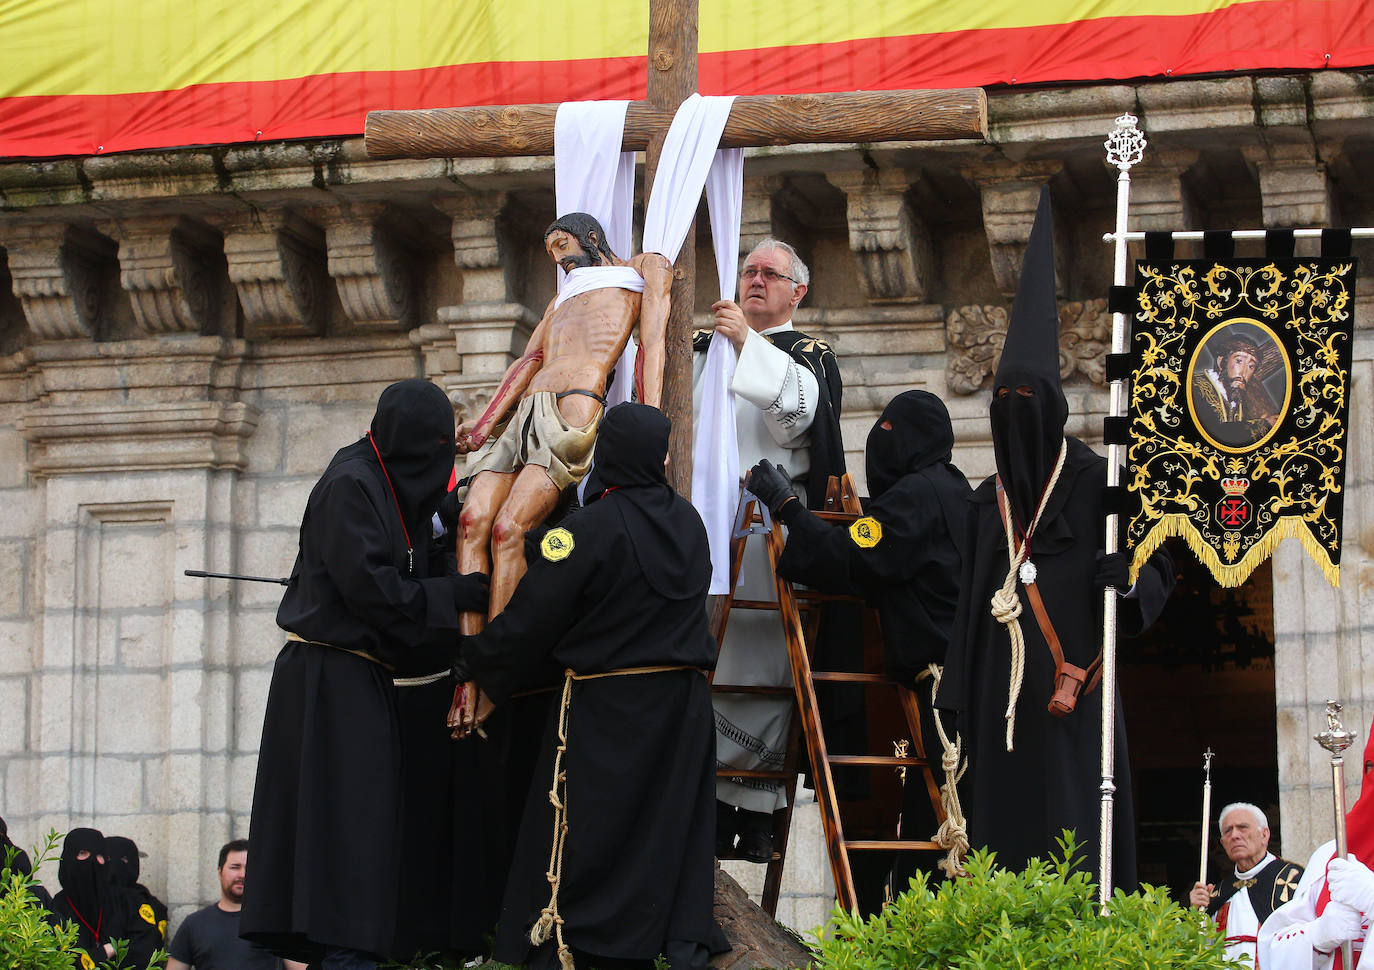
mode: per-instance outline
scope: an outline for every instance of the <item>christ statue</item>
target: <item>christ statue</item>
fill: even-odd
[[[599,422],[605,410],[607,381],[637,324],[640,347],[634,374],[637,400],[657,408],[661,402],[672,265],[662,254],[646,253],[622,261],[608,247],[601,224],[587,213],[570,213],[552,222],[543,239],[550,258],[569,273],[561,292],[550,304],[531,336],[524,355],[508,368],[488,408],[476,422],[464,422],[457,430],[457,453],[470,455],[467,466],[470,485],[461,515],[457,554],[459,573],[489,572],[491,576],[490,618],[502,612],[525,569],[524,535],[554,511],[562,491],[579,483],[589,470]],[[485,621],[481,614],[467,613],[462,620],[463,634],[479,633]]]

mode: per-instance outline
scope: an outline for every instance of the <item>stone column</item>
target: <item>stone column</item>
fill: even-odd
[[[403,219],[386,205],[374,203],[354,205],[317,214],[325,230],[329,272],[335,284],[341,305],[345,329],[354,332],[409,330],[421,323],[422,302],[419,293],[422,276],[420,257],[402,229]]]
[[[513,286],[497,220],[510,199],[506,192],[485,192],[443,201],[439,207],[452,217],[452,236],[455,261],[462,274],[462,304],[438,308],[439,324],[423,326],[411,338],[424,349],[428,375],[445,387],[455,405],[458,422],[477,419],[488,404],[503,374],[513,358],[522,352],[540,316],[525,304],[512,300]]]
[[[981,206],[994,278],[1000,291],[1010,300],[1015,293],[1041,190],[1062,167],[1062,163],[990,163],[975,170],[975,178],[981,193]],[[1064,227],[1056,220],[1056,242],[1055,253],[1057,289],[1062,292],[1065,279],[1063,267],[1068,256]]]
[[[110,330],[114,314],[110,299],[110,282],[116,266],[116,245],[106,237],[89,228],[58,222],[12,224],[4,226],[0,241],[7,251],[13,291],[20,301],[31,333],[40,340],[104,337]]]
[[[1364,593],[1374,587],[1374,429],[1355,415],[1368,415],[1374,403],[1374,342],[1359,330],[1353,367],[1344,503],[1340,589],[1333,588],[1296,539],[1283,540],[1273,554],[1276,707],[1277,711],[1279,795],[1286,856],[1302,863],[1319,844],[1334,837],[1329,756],[1311,738],[1325,727],[1324,699],[1336,699],[1344,705],[1343,723],[1360,734],[1356,744],[1345,753],[1347,806],[1359,796],[1362,767],[1360,753],[1368,739],[1374,710],[1374,685],[1368,673],[1374,670],[1374,615]]]
[[[933,278],[933,252],[929,230],[907,201],[911,178],[905,171],[891,169],[830,173],[826,179],[846,194],[849,241],[858,271],[860,285],[869,305],[924,303]]]
[[[1331,225],[1339,221],[1325,164],[1317,158],[1315,147],[1309,140],[1271,144],[1246,148],[1245,157],[1254,166],[1259,182],[1264,226],[1268,228],[1283,227],[1318,227]]]
[[[1138,166],[1131,171],[1130,229],[1137,231],[1167,231],[1195,229],[1200,226],[1197,205],[1183,178],[1184,174],[1198,161],[1201,152],[1195,151],[1156,152],[1150,159],[1150,164]]]
[[[107,234],[119,241],[120,285],[129,296],[137,329],[143,334],[194,333],[216,336],[225,333],[232,335],[237,310],[236,295],[228,280],[221,233],[202,222],[180,215],[156,215],[121,220],[101,226]]]
[[[257,410],[223,393],[236,384],[244,345],[204,336],[95,345],[77,340],[32,347],[32,369],[44,392],[23,410],[17,427],[28,447],[28,471],[37,485],[37,623],[29,717],[37,830],[94,823],[107,832],[129,835],[148,853],[143,879],[159,896],[177,904],[180,918],[200,896],[204,864],[230,834],[229,751],[235,676],[226,648],[230,601],[210,595],[206,581],[184,577],[183,570],[213,563],[233,569],[232,511],[238,474],[247,466],[245,446],[257,426]]]
[[[328,275],[325,236],[318,226],[287,210],[267,210],[252,218],[236,217],[224,223],[224,244],[229,276],[237,290],[244,317],[243,336],[252,339],[286,336],[317,336],[324,333],[338,300]]]

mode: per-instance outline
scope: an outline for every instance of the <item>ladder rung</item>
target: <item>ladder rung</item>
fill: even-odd
[[[863,851],[867,850],[882,851],[945,851],[944,847],[932,841],[902,840],[845,840],[844,845],[847,850],[854,851]]]
[[[833,765],[882,766],[923,766],[929,763],[926,759],[907,756],[903,757],[895,756],[861,755],[829,755],[826,759],[828,763]]]
[[[789,772],[778,770],[774,771],[766,770],[745,770],[728,767],[717,767],[716,772],[718,778],[748,778],[778,780],[785,781],[791,776]]]
[[[852,522],[861,517],[861,513],[848,512],[832,510],[817,510],[814,514],[823,521],[840,522]]]
[[[743,609],[777,611],[780,605],[775,601],[748,600],[742,599],[734,599],[731,604],[731,609]]]
[[[785,696],[793,696],[794,688],[790,686],[785,687],[777,686],[713,684],[711,690],[724,693],[762,695]]]
[[[894,682],[884,675],[867,673],[835,671],[812,671],[812,680],[819,682],[862,684],[881,686],[894,686]]]

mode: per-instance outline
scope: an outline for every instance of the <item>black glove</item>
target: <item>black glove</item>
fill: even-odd
[[[1129,562],[1125,553],[1117,552],[1108,554],[1099,550],[1096,554],[1096,562],[1093,580],[1094,585],[1099,588],[1110,586],[1123,593],[1129,590],[1132,585],[1129,580]]]
[[[797,497],[786,469],[780,466],[775,466],[765,458],[752,467],[746,482],[747,489],[766,505],[770,511],[775,514],[789,501]]]
[[[455,577],[455,601],[459,612],[486,612],[489,601],[489,577],[486,573],[474,572]]]
[[[440,502],[436,511],[439,518],[447,533],[456,533],[462,508],[462,503],[459,498],[456,488],[447,493]]]

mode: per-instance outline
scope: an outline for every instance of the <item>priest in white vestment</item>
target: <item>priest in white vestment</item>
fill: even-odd
[[[813,438],[824,442],[822,465],[834,466],[838,451],[840,467],[824,469],[828,475],[843,471],[838,429],[839,378],[829,347],[795,332],[790,317],[808,289],[809,271],[790,246],[770,238],[759,244],[746,258],[740,280],[740,303],[724,300],[714,303],[714,330],[729,339],[738,358],[730,388],[735,397],[740,470],[747,469],[763,457],[788,469],[800,496],[806,497],[813,464]],[[718,763],[746,770],[781,770],[790,724],[791,697],[725,694],[715,696]],[[714,681],[721,685],[790,686],[792,681],[780,619],[776,612],[732,610]],[[718,853],[764,862],[772,855],[772,813],[786,805],[782,783],[770,780],[722,778],[718,783]],[[764,544],[748,542],[736,595],[743,599],[776,600]],[[694,412],[700,415],[704,352],[695,354]],[[819,362],[823,355],[830,359],[823,368]]]
[[[1364,753],[1361,795],[1346,814],[1347,858],[1335,858],[1335,841],[1328,841],[1313,853],[1292,900],[1279,908],[1262,924],[1258,937],[1258,966],[1264,970],[1352,970],[1342,965],[1341,944],[1349,941],[1354,964],[1358,966],[1374,913],[1374,874],[1366,864],[1374,861],[1374,737],[1369,738]],[[1346,764],[1356,763],[1347,756]]]
[[[1276,856],[1268,850],[1270,831],[1266,815],[1259,807],[1248,803],[1234,803],[1224,807],[1218,818],[1220,840],[1234,871],[1214,885],[1195,884],[1190,895],[1191,906],[1209,913],[1222,934],[1227,958],[1242,961],[1246,967],[1255,967],[1256,942],[1260,925],[1277,908],[1293,898],[1303,872],[1302,867]]]

